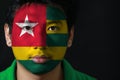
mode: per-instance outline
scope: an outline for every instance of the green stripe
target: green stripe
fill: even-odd
[[[59,10],[61,9],[48,5],[50,6],[47,6],[47,20],[65,20],[66,18],[66,17],[63,11]]]
[[[68,36],[68,34],[48,34],[47,37],[47,46],[67,46]]]
[[[58,63],[62,60],[50,60],[45,63],[41,64],[34,63],[32,60],[18,60],[26,69],[35,74],[43,74],[48,72],[55,68],[57,64],[60,64]]]

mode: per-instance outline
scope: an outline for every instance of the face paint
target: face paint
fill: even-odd
[[[31,5],[24,5],[19,9],[16,12],[14,19],[12,31],[12,48],[16,59],[27,69],[31,72],[35,74],[43,74],[48,72],[55,68],[57,64],[61,63],[60,62],[63,58],[65,54],[67,44],[68,34],[67,23],[65,19],[66,19],[64,13],[58,8],[52,7],[54,6],[40,4],[34,3],[29,4]],[[36,56],[43,56],[47,57],[48,60],[44,63],[35,63],[32,58]]]

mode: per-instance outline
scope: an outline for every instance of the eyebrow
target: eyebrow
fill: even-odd
[[[55,21],[52,20],[46,23],[50,24],[57,23],[61,24],[61,21],[59,20],[53,20]]]
[[[16,22],[22,23],[26,20],[19,20]],[[27,19],[27,23],[28,21],[33,23],[38,21],[28,20]]]

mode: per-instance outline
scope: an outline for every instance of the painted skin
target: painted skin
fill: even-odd
[[[12,47],[16,60],[18,60],[24,67],[30,71],[35,74],[43,74],[48,72],[55,68],[63,59],[66,51],[67,46],[68,34],[67,23],[65,15],[63,11],[59,8],[54,7],[54,6],[42,4],[32,3],[30,5],[26,4],[21,7],[16,11],[13,23],[12,34]]]

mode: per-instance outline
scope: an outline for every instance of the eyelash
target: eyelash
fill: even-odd
[[[59,28],[56,26],[51,26],[47,29],[50,31],[57,31]],[[23,27],[28,30],[32,29],[28,26]]]
[[[24,26],[26,27],[22,27],[25,28],[27,30],[33,29],[29,26]]]
[[[56,26],[51,26],[46,30],[53,31],[57,31],[59,28]]]

